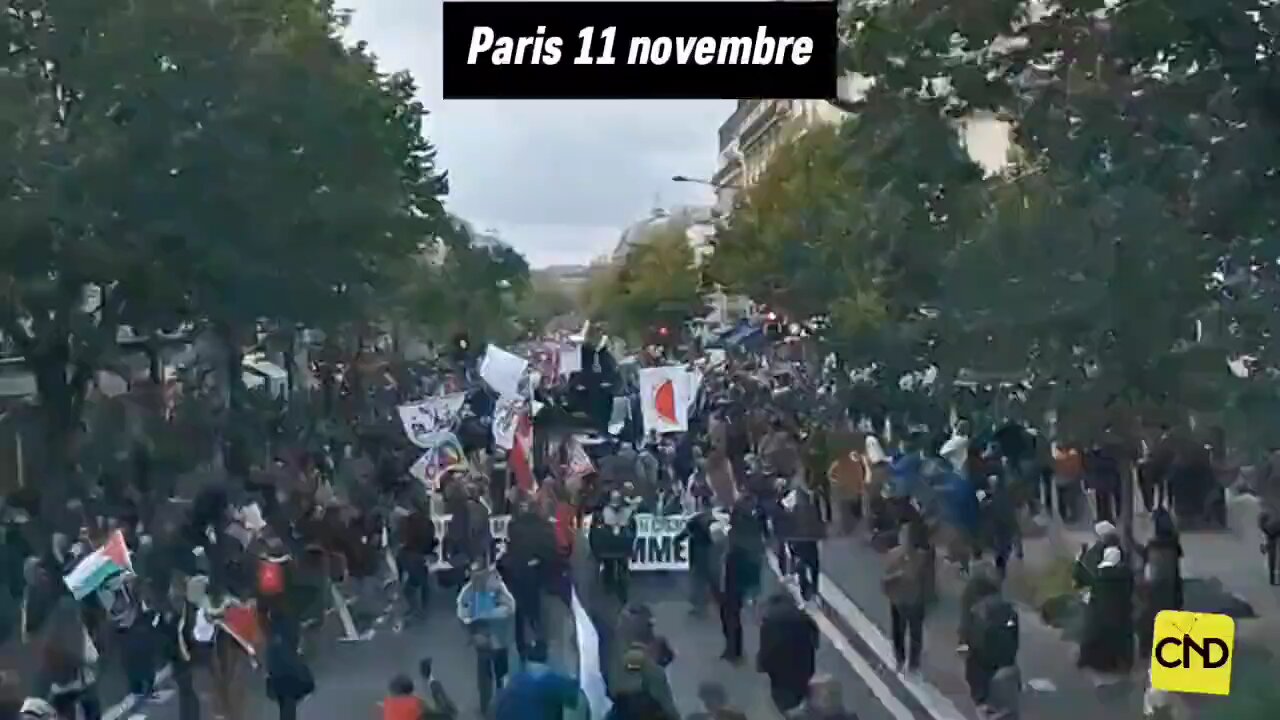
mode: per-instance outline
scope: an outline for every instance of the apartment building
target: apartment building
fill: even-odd
[[[787,133],[820,124],[838,122],[844,113],[824,100],[769,100],[738,100],[737,107],[718,129],[719,148],[718,167],[711,181],[717,186],[716,208],[722,213],[731,210],[736,191],[754,183],[764,171],[773,152],[787,138]]]

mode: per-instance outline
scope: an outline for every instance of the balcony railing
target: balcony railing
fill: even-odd
[[[720,127],[718,132],[720,152],[725,150],[737,136],[747,118],[756,110],[763,100],[755,99],[751,100],[740,100],[735,110],[730,116]]]

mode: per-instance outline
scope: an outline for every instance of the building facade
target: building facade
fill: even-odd
[[[715,210],[709,207],[699,206],[679,206],[668,210],[656,210],[649,216],[627,227],[622,233],[611,257],[613,262],[618,263],[623,260],[633,247],[643,243],[655,232],[668,227],[683,227],[687,239],[695,258],[695,262],[700,265],[711,254],[714,231]]]
[[[737,191],[754,183],[764,171],[772,154],[788,137],[788,133],[821,124],[838,122],[844,113],[825,100],[753,100],[738,100],[738,106],[718,129],[719,151],[717,169],[711,181],[716,187],[716,209],[724,214],[730,211]]]

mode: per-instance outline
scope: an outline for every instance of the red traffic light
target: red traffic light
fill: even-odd
[[[664,337],[669,336],[669,329],[664,326],[658,328],[658,334]]]

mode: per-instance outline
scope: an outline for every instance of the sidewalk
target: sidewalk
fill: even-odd
[[[1019,663],[1026,687],[1022,701],[1023,716],[1043,720],[1078,720],[1084,714],[1092,720],[1132,720],[1141,717],[1141,683],[1098,688],[1090,678],[1075,667],[1076,645],[1061,639],[1059,631],[1043,623],[1031,607],[1019,607],[1022,627]],[[954,568],[940,561],[938,568],[938,600],[926,614],[922,682],[915,695],[923,697],[927,713],[938,720],[979,717],[969,697],[963,669],[963,658],[958,652],[959,600],[963,582]],[[871,624],[871,638],[866,628],[850,627],[870,645],[883,664],[892,663],[890,613],[880,585],[884,558],[859,537],[832,539],[825,543],[823,557],[825,587],[821,589],[826,605],[843,616],[839,595],[844,595]],[[1031,687],[1048,688],[1041,692]]]
[[[1092,674],[1076,668],[1077,644],[1043,621],[1029,591],[1060,558],[1072,558],[1081,544],[1092,540],[1091,528],[1054,526],[1025,542],[1026,560],[1010,562],[1009,594],[1018,601],[1022,630],[1019,664],[1024,679],[1023,716],[1044,720],[1131,720],[1141,717],[1145,676],[1139,669],[1120,683],[1099,686]],[[1237,621],[1236,690],[1230,701],[1255,693],[1256,678],[1275,677],[1271,661],[1280,645],[1280,594],[1266,582],[1256,529],[1257,503],[1252,497],[1230,498],[1230,531],[1195,531],[1184,534],[1183,575],[1189,581],[1217,580],[1226,592],[1250,604],[1258,617]],[[860,535],[827,540],[823,549],[823,600],[829,613],[840,616],[885,665],[892,663],[889,610],[880,587],[884,556],[874,551]],[[926,616],[923,682],[913,691],[930,716],[942,720],[978,717],[968,696],[961,655],[956,653],[960,595],[964,582],[954,567],[940,560],[938,567],[938,599]],[[1193,717],[1224,718],[1228,700],[1195,698],[1185,704]],[[1138,512],[1134,530],[1140,542],[1150,535],[1149,516]],[[1197,593],[1189,593],[1190,610],[1212,610],[1194,606]]]

